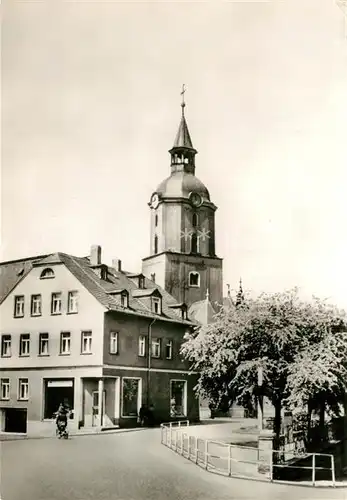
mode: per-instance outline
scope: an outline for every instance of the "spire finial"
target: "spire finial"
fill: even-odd
[[[244,301],[244,295],[242,285],[242,280],[240,276],[239,286],[239,290],[237,294],[236,301],[236,306],[237,306],[241,305]]]
[[[186,105],[185,102],[185,95],[184,95],[186,91],[186,87],[184,83],[182,86],[181,96],[182,96],[181,108],[182,106],[182,115],[184,115],[184,109]]]

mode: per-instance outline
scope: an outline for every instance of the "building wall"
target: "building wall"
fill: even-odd
[[[69,427],[73,429],[77,429],[83,417],[82,407],[83,401],[82,386],[83,388],[82,378],[94,376],[98,380],[102,373],[101,367],[92,367],[86,368],[80,367],[69,367],[71,368],[41,369],[1,370],[1,378],[8,378],[10,382],[10,400],[0,400],[0,409],[12,408],[27,409],[27,433],[31,435],[40,434],[45,431],[49,434],[54,435],[55,428],[53,419],[44,419],[44,389],[46,380],[65,379],[73,379],[74,383],[74,418],[69,421]],[[19,378],[27,378],[29,383],[29,396],[27,401],[20,401],[18,398],[18,388]]]
[[[193,256],[181,254],[173,254],[167,253],[168,262],[166,266],[165,285],[165,289],[175,297],[178,302],[184,302],[190,305],[194,302],[205,299],[208,288],[211,303],[215,302],[222,303],[222,259]],[[189,287],[189,272],[199,272],[200,276],[200,287]]]
[[[20,368],[66,366],[100,365],[102,361],[103,319],[104,308],[100,304],[81,284],[63,264],[45,266],[54,269],[55,278],[49,279],[40,279],[40,275],[44,267],[34,267],[30,272],[15,288],[0,306],[1,324],[1,334],[10,334],[12,342],[12,356],[1,359],[3,369],[16,367]],[[92,330],[92,354],[81,355],[81,332],[85,330]],[[71,333],[71,355],[60,355],[60,334],[63,330]],[[31,294],[42,294],[42,315],[33,317],[30,314]],[[52,292],[62,292],[62,315],[51,315],[51,296]],[[14,297],[18,295],[25,295],[25,314],[23,318],[14,318]],[[19,344],[20,334],[30,333],[30,356],[19,356]],[[67,314],[68,291],[78,291],[78,314]],[[39,333],[49,333],[49,356],[39,356]]]
[[[167,258],[165,254],[161,254],[157,255],[153,255],[153,257],[149,259],[142,260],[142,272],[147,278],[151,279],[151,276],[154,272],[155,276],[155,283],[161,287],[165,289],[165,274],[166,262]]]
[[[189,370],[189,363],[182,360],[179,352],[187,326],[183,324],[173,323],[162,321],[158,318],[154,323],[152,318],[144,318],[133,316],[127,316],[121,313],[113,312],[106,312],[105,317],[104,342],[104,354],[103,361],[104,365],[136,367],[140,367],[144,368],[148,367],[148,350],[149,328],[151,324],[151,336],[161,339],[161,354],[160,358],[155,358],[151,357],[151,367],[166,370]],[[110,344],[110,332],[114,331],[118,332],[118,354],[110,354],[109,346]],[[139,351],[138,349],[140,336],[146,336],[146,347],[145,356],[139,356]],[[173,345],[172,359],[166,359],[164,350],[167,341],[172,341]]]
[[[189,204],[183,206],[182,213],[181,230],[196,231],[198,236],[203,230],[207,236],[199,238],[199,253],[204,256],[208,256],[211,255],[210,251],[211,247],[210,242],[214,242],[212,246],[214,248],[215,235],[214,228],[214,211],[212,208],[203,205],[196,209]],[[187,239],[181,238],[181,252],[190,254],[191,250],[191,240]],[[199,220],[196,229],[193,225],[193,215],[195,212]]]
[[[163,228],[164,246],[162,251],[172,251],[181,252],[181,233],[182,203],[163,203],[162,214],[163,212]]]
[[[137,425],[137,417],[124,417],[122,413],[122,387],[124,378],[140,378],[142,391],[141,398],[142,404],[153,405],[154,409],[154,416],[156,423],[165,422],[172,420],[170,413],[170,402],[171,398],[170,391],[170,384],[171,380],[183,380],[187,382],[187,414],[184,418],[194,421],[199,421],[199,402],[194,392],[194,388],[197,383],[198,376],[194,374],[190,375],[186,372],[165,372],[154,369],[149,372],[142,369],[131,369],[127,370],[107,367],[103,369],[104,376],[119,377],[120,382],[119,391],[119,425],[122,427],[131,427]],[[172,419],[177,421],[177,418]],[[106,394],[106,401],[108,396]]]

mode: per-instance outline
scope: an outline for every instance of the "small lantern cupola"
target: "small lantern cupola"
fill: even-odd
[[[186,105],[184,98],[185,88],[184,84],[181,93],[182,97],[182,101],[181,105],[182,111],[181,121],[179,127],[174,143],[173,148],[169,152],[171,155],[171,173],[179,172],[181,171],[195,175],[195,156],[198,152],[193,147],[186,120],[184,110]]]

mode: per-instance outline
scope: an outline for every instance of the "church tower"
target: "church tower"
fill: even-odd
[[[143,259],[142,270],[144,275],[150,278],[176,298],[179,303],[185,303],[189,306],[193,303],[205,299],[207,292],[212,303],[222,303],[222,259],[216,256],[215,249],[215,212],[217,208],[211,200],[209,192],[205,185],[195,176],[195,159],[197,152],[192,143],[185,116],[184,87],[182,93],[183,98],[181,106],[181,119],[176,137],[173,146],[169,151],[171,158],[171,172],[169,177],[162,181],[152,195],[149,203],[151,223],[150,230],[150,255]]]

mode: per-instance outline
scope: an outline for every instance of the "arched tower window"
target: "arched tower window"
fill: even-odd
[[[191,253],[197,253],[197,237],[196,233],[194,233],[191,238]]]
[[[199,287],[200,285],[200,274],[197,272],[190,272],[189,275],[189,286],[192,287]]]
[[[158,252],[158,238],[156,234],[154,237],[154,253],[157,254]]]
[[[199,218],[197,213],[193,213],[192,220],[192,225],[195,229],[198,226],[199,222]]]
[[[155,227],[159,226],[158,225],[158,214],[156,214],[155,217]]]

